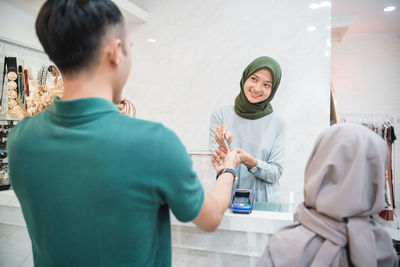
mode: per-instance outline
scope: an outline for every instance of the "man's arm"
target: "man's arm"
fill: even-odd
[[[196,226],[206,231],[211,232],[215,231],[221,222],[225,211],[228,207],[231,199],[232,190],[234,178],[231,173],[223,173],[218,179],[213,187],[210,192],[205,192],[203,204],[199,214],[193,221]],[[225,156],[224,165],[225,168],[229,168],[236,169],[236,168],[240,162],[240,159],[238,155],[236,150],[232,150]]]

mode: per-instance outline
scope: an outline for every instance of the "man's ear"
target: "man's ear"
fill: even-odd
[[[120,54],[122,51],[122,42],[121,40],[117,38],[113,38],[109,43],[107,46],[107,56],[113,66],[115,66],[119,65],[120,61]]]

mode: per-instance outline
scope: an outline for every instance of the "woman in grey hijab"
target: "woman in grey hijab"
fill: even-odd
[[[297,222],[280,230],[272,236],[266,249],[256,266],[384,266],[397,266],[397,257],[393,248],[390,236],[370,217],[384,209],[384,177],[389,155],[387,146],[381,138],[370,130],[363,126],[352,124],[339,124],[329,128],[320,134],[305,168],[304,202],[297,207],[296,216]]]

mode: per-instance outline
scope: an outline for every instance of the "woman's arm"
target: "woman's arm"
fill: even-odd
[[[253,174],[258,178],[263,180],[271,184],[277,182],[281,176],[283,171],[283,167],[285,147],[285,132],[284,125],[283,122],[279,128],[278,128],[272,148],[270,155],[267,161],[261,159],[257,159],[253,157],[243,150],[239,150],[239,155],[243,163],[249,170]]]

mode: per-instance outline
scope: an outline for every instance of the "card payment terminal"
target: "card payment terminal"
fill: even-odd
[[[231,204],[232,212],[235,213],[247,213],[247,214],[251,213],[253,207],[254,197],[254,189],[236,189],[233,194]]]

